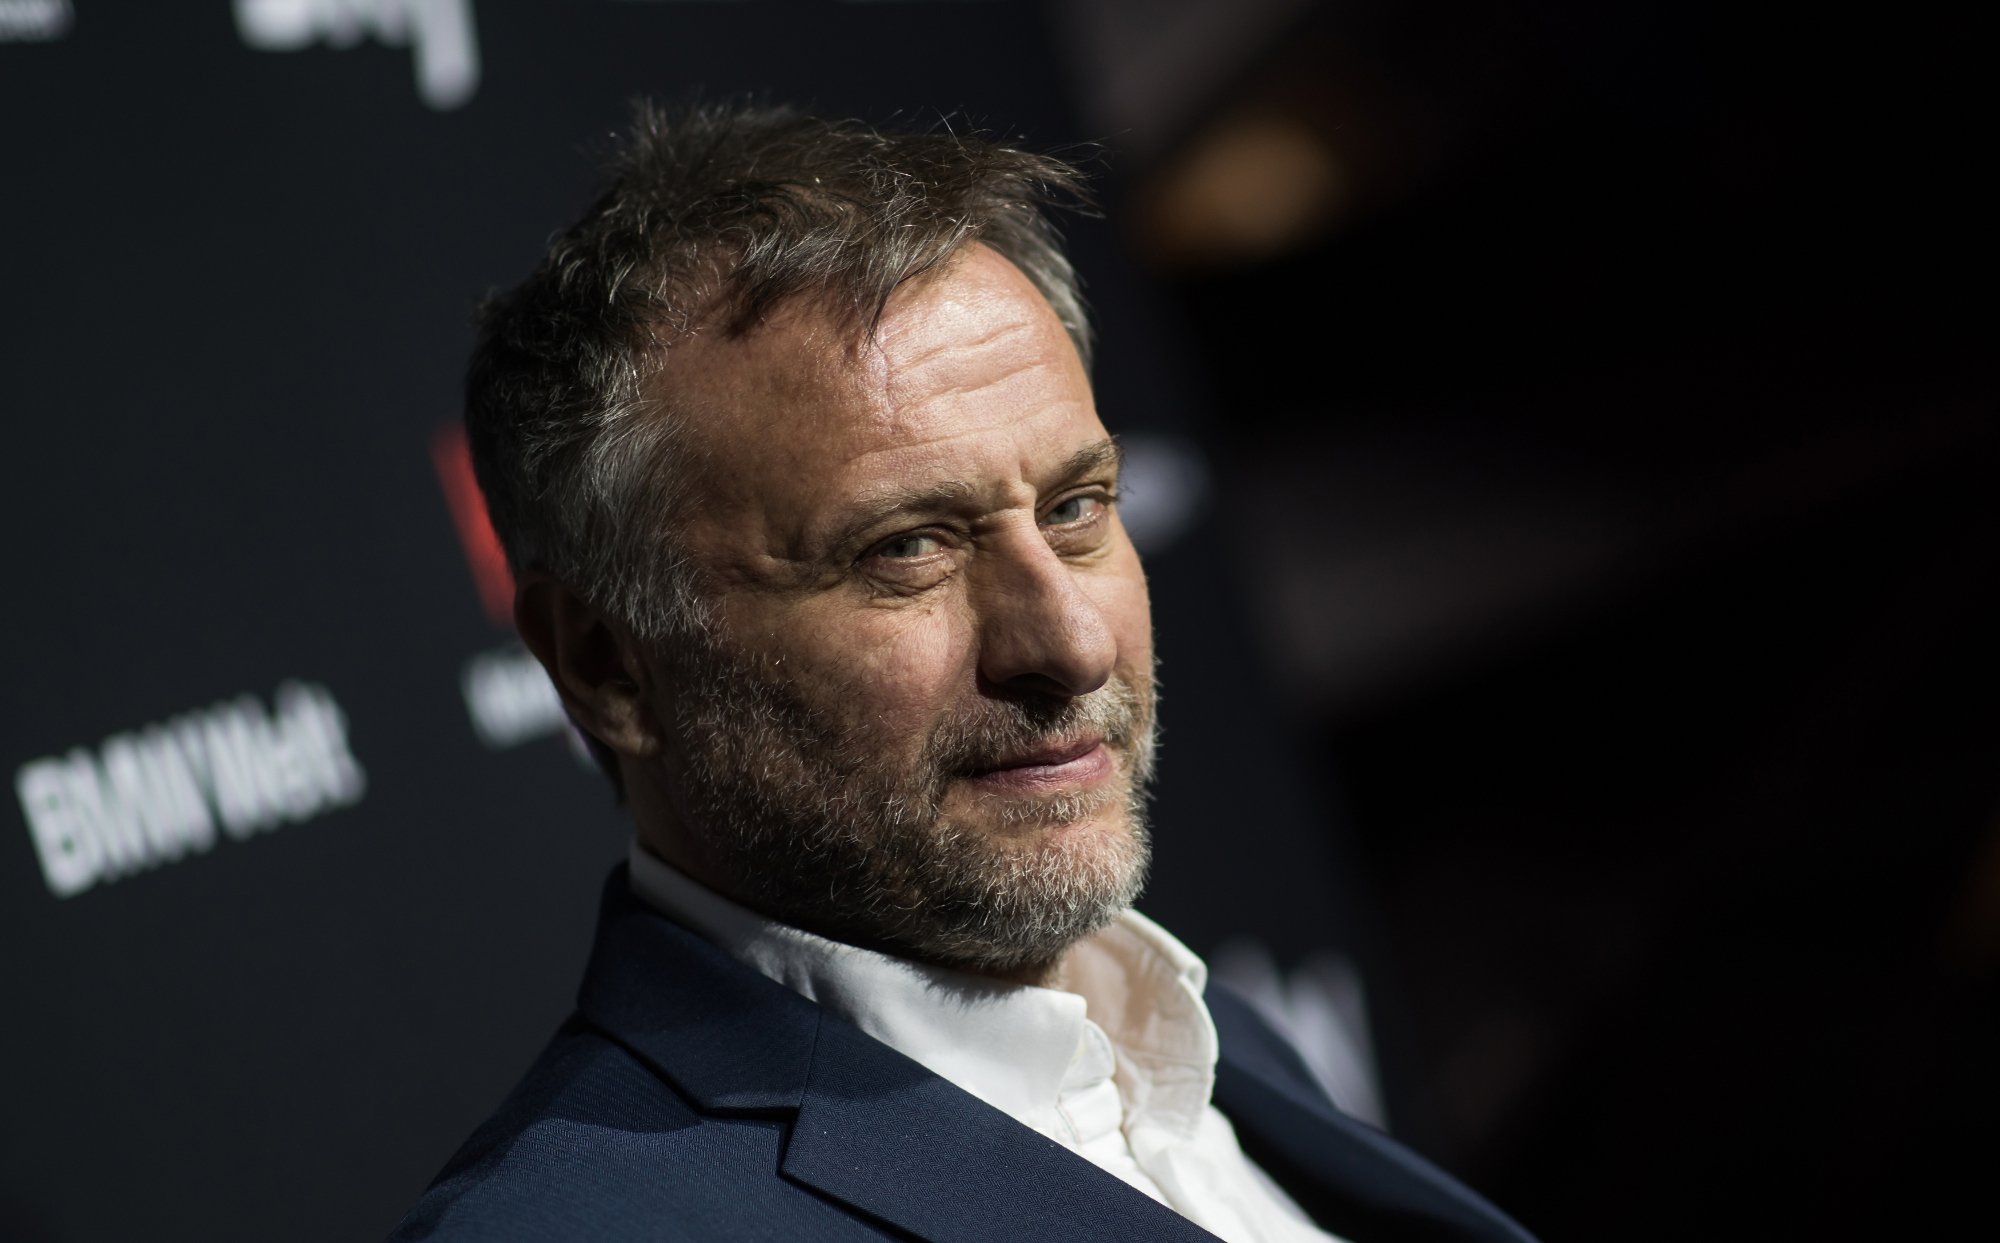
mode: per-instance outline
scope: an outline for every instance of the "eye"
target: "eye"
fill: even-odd
[[[919,592],[938,585],[951,578],[956,568],[952,552],[955,542],[950,532],[927,529],[891,535],[868,550],[858,567],[866,580],[876,588],[896,594]]]
[[[897,536],[877,546],[873,555],[892,560],[914,560],[929,556],[940,550],[943,545],[936,535],[919,532]]]
[[[1108,504],[1110,498],[1086,494],[1080,494],[1066,499],[1051,507],[1042,517],[1041,524],[1045,526],[1067,526],[1089,521],[1099,517]]]
[[[1116,498],[1107,492],[1097,490],[1082,492],[1063,498],[1044,511],[1038,522],[1051,548],[1061,555],[1083,555],[1102,548],[1112,531],[1109,515]]]

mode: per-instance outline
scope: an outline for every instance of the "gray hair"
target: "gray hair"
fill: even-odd
[[[1060,160],[945,127],[930,133],[885,132],[855,120],[826,120],[783,108],[699,106],[671,113],[645,103],[609,155],[610,186],[575,225],[556,236],[541,264],[524,282],[484,303],[466,382],[466,421],[473,462],[494,525],[514,573],[544,570],[647,640],[700,637],[705,616],[671,529],[687,473],[678,458],[673,394],[656,381],[668,350],[698,328],[739,338],[787,299],[810,296],[858,332],[872,332],[891,293],[977,240],[1011,261],[1046,298],[1088,365],[1092,338],[1076,277],[1047,214],[1052,207],[1089,208],[1077,170]]]

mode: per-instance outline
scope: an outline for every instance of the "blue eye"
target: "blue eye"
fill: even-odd
[[[878,547],[876,555],[891,559],[918,559],[929,555],[938,550],[940,543],[936,536],[925,534],[912,534],[898,537]]]
[[[1088,496],[1076,496],[1066,500],[1047,511],[1042,520],[1043,524],[1061,526],[1084,520],[1090,516],[1089,506],[1103,504],[1100,498]]]

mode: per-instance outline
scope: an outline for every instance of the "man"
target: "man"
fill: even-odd
[[[613,875],[578,1010],[500,1112],[468,1142],[401,1226],[399,1238],[662,1239],[1525,1240],[1520,1228],[1430,1166],[1334,1109],[1291,1050],[1237,1001],[1208,996],[1200,960],[1130,908],[1148,861],[1143,808],[1157,732],[1147,583],[1117,516],[1119,452],[1096,416],[1085,366],[1091,341],[1073,276],[1042,210],[1077,193],[1072,172],[1056,161],[959,135],[898,135],[776,111],[703,110],[671,118],[646,109],[618,153],[611,187],[523,285],[488,306],[468,380],[467,424],[480,479],[518,580],[517,623],[633,813],[631,865]]]

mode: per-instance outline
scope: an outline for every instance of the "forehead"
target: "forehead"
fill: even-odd
[[[736,341],[701,335],[671,350],[665,374],[699,472],[691,487],[698,506],[811,504],[862,484],[880,481],[920,483],[936,472],[1027,474],[1041,457],[1064,459],[1077,448],[1103,437],[1085,373],[1069,335],[1035,287],[1004,258],[976,244],[960,252],[946,267],[896,291],[872,335],[852,328],[810,302],[793,303]]]

